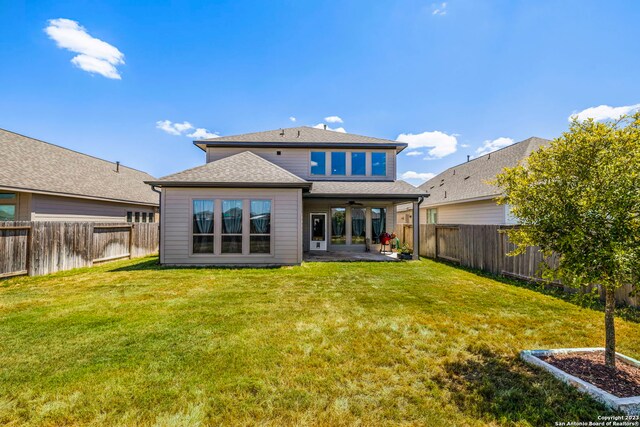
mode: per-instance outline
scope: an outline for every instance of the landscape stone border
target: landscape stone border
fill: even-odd
[[[539,358],[541,356],[549,356],[555,354],[603,352],[605,348],[570,348],[566,349],[532,350],[525,350],[520,353],[521,359],[528,363],[542,368],[549,372],[562,381],[575,387],[582,392],[587,393],[595,399],[603,403],[610,408],[631,415],[640,415],[640,396],[636,396],[623,398],[617,397],[581,379],[567,373],[544,361]],[[640,362],[632,358],[616,353],[617,359],[623,362],[640,368]]]

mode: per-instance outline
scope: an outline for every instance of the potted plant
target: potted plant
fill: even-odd
[[[404,260],[408,260],[412,259],[412,252],[414,251],[405,244],[400,248],[398,250],[398,259]]]

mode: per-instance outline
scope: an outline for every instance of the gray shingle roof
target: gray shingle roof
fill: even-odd
[[[486,183],[492,180],[506,167],[511,167],[515,166],[527,158],[532,152],[549,143],[546,139],[532,137],[522,141],[459,165],[450,168],[419,186],[423,190],[431,194],[422,205],[424,207],[459,201],[486,198],[500,195],[500,190],[496,187]]]
[[[70,196],[94,198],[154,205],[158,205],[158,196],[144,181],[154,178],[149,174],[120,165],[120,173],[115,173],[116,167],[115,162],[110,162],[38,140],[0,129],[0,151],[2,158],[0,169],[0,187],[58,194]]]
[[[213,138],[193,142],[202,148],[207,145],[214,146],[253,145],[258,144],[262,146],[276,145],[283,146],[315,145],[322,144],[376,146],[395,147],[403,149],[407,144],[396,141],[333,131],[304,126],[274,130]]]
[[[272,185],[278,187],[307,187],[312,185],[303,179],[249,151],[245,151],[240,153],[211,162],[204,165],[189,169],[155,180],[147,182],[154,184],[165,186],[191,185],[210,186],[266,186]]]
[[[391,199],[400,199],[405,198],[410,199],[414,199],[421,196],[425,196],[425,191],[418,188],[404,181],[398,180],[396,181],[330,181],[315,181],[310,191],[305,197],[352,197],[356,198],[361,197],[383,197]]]

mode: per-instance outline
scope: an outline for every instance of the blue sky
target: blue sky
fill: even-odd
[[[569,115],[587,110],[584,114],[604,119],[639,107],[640,31],[640,2],[628,1],[402,1],[132,1],[89,2],[0,0],[0,127],[140,169],[159,176],[204,163],[204,154],[192,145],[189,134],[233,134],[292,126],[324,123],[353,133],[409,141],[412,148],[399,156],[399,175],[411,171],[423,178],[481,153],[530,136],[553,138],[567,128]],[[342,119],[327,123],[324,118],[334,116]],[[174,127],[187,121],[192,127]]]

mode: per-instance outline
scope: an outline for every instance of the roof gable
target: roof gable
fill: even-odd
[[[534,151],[548,144],[550,140],[534,137],[524,140],[448,169],[418,187],[431,195],[423,202],[423,206],[428,206],[469,200],[490,198],[500,195],[500,190],[487,182],[493,180],[506,167],[511,167],[515,166],[527,158]]]
[[[265,186],[269,185],[287,187],[309,187],[310,183],[288,171],[272,163],[249,151],[245,151],[240,153],[211,162],[204,165],[189,169],[150,182],[148,183],[164,186],[195,185],[238,186],[248,185],[255,186]]]
[[[0,151],[3,157],[0,169],[0,187],[29,191],[57,194],[73,197],[89,198],[156,205],[158,204],[158,197],[144,181],[154,178],[150,174],[121,165],[117,173],[115,163],[87,155],[52,144],[8,131],[0,129]]]

